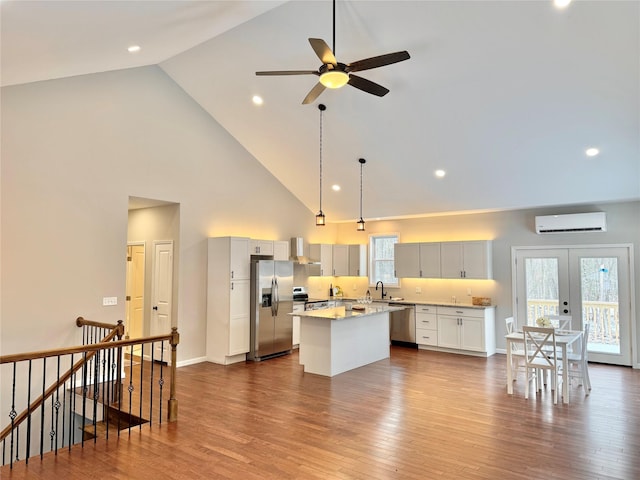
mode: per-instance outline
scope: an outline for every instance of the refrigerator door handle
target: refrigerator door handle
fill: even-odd
[[[274,278],[275,286],[275,300],[274,305],[275,303],[275,309],[274,316],[278,316],[279,304],[279,288],[278,284],[277,277]]]
[[[272,277],[271,284],[271,303],[270,307],[272,316],[275,315],[275,300],[276,296],[275,279],[276,278]]]

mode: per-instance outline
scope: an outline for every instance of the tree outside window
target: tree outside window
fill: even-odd
[[[394,244],[398,242],[398,234],[385,234],[383,235],[371,235],[369,249],[370,255],[369,282],[371,286],[375,285],[378,281],[382,281],[385,286],[395,287],[399,287],[399,279],[394,276]]]

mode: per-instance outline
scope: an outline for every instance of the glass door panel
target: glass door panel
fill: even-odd
[[[565,249],[547,250],[519,250],[516,261],[517,282],[517,305],[516,320],[518,325],[536,325],[536,319],[541,317],[550,315],[567,314],[569,310],[569,291],[567,271],[568,255]]]
[[[617,248],[599,249],[572,249],[570,253],[570,270],[573,282],[579,285],[574,302],[581,306],[579,314],[573,316],[580,321],[581,326],[588,322],[590,329],[588,344],[589,360],[598,362],[630,365],[631,361],[629,336],[630,332],[629,311],[622,306],[629,305],[629,284],[628,253],[626,248]]]

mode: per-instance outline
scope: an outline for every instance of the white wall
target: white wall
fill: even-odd
[[[178,284],[178,312],[175,321],[181,334],[179,362],[205,356],[206,262],[206,240],[207,236],[238,235],[272,239],[314,235],[314,216],[221,127],[156,66],[2,88],[1,174],[2,214],[1,352],[5,354],[74,345],[81,342],[73,322],[77,316],[108,322],[125,319],[125,248],[127,243],[128,197],[133,196],[169,201],[180,204],[179,266],[175,274]],[[102,307],[103,296],[118,296],[118,306]]]

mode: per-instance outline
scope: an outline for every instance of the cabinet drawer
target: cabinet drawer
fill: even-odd
[[[436,306],[422,305],[416,305],[416,313],[432,314],[436,314],[437,312],[437,308]]]
[[[429,313],[424,313],[416,312],[416,328],[427,329],[433,329],[433,330],[437,329],[437,315]]]
[[[459,317],[475,317],[484,318],[484,309],[479,309],[460,307],[438,307],[438,314]]]
[[[416,343],[418,344],[434,346],[438,346],[438,335],[437,330],[424,329],[420,328],[416,328]]]

